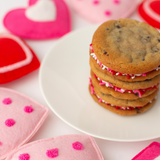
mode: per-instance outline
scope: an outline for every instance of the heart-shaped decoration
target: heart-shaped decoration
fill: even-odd
[[[91,136],[83,135],[64,135],[66,136],[61,136],[48,139],[41,140],[28,144],[17,149],[14,153],[15,154],[10,155],[6,160],[18,160],[18,158],[22,155],[27,154],[28,157],[32,157],[29,159],[38,160],[47,160],[51,159],[63,160],[104,160],[102,155],[96,143],[92,137]],[[73,144],[78,141],[82,144],[83,144],[84,148],[80,150],[77,150],[73,148]]]
[[[132,160],[160,160],[160,143],[156,142],[153,142],[148,146],[135,156]]]
[[[125,18],[129,17],[132,12],[134,12],[137,6],[137,0],[70,0],[74,9],[80,14],[84,17],[91,21],[98,23],[103,23],[101,22],[107,21],[112,19]]]
[[[40,64],[40,63],[34,52],[30,49],[26,43],[19,38],[9,33],[1,33],[0,36],[0,59],[0,84],[10,82],[19,78],[39,68]]]
[[[147,22],[154,27],[159,28],[160,30],[160,0],[147,0],[143,1],[140,5],[138,10],[143,19]]]
[[[43,39],[58,38],[71,31],[71,20],[69,10],[67,6],[63,0],[30,0],[29,2],[29,6],[26,8],[22,8],[13,10],[7,13],[3,21],[5,27],[11,32],[16,35],[20,37],[31,39]]]
[[[0,129],[1,127],[0,134],[0,160],[4,159],[18,148],[30,140],[32,137],[38,130],[46,118],[48,114],[48,109],[42,106],[33,100],[15,91],[4,88],[0,88],[0,111],[1,115],[0,122]],[[26,152],[24,155],[24,153],[20,155],[19,156],[19,160],[29,160],[29,156]],[[29,106],[32,108],[32,112],[26,112],[25,108]]]

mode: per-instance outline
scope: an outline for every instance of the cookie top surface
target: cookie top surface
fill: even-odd
[[[93,36],[92,43],[93,49],[98,59],[105,65],[116,71],[122,72],[123,73],[134,74],[138,74],[146,72],[151,71],[160,65],[160,35],[158,31],[156,29],[145,23],[130,19],[119,19],[118,21],[114,20],[108,21],[102,24],[95,32]]]

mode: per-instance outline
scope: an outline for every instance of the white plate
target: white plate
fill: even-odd
[[[89,45],[91,42],[92,36],[97,27],[97,26],[90,27],[75,31],[67,35],[60,39],[56,46],[47,54],[41,66],[40,73],[40,82],[43,95],[46,101],[54,113],[60,118],[68,124],[80,131],[98,138],[109,140],[130,142],[133,141],[140,141],[152,139],[160,137],[160,101],[159,97],[154,107],[147,112],[141,115],[131,116],[130,117],[122,116],[117,115],[103,108],[96,103],[94,101],[91,97],[88,90],[88,85],[90,72],[89,61]]]

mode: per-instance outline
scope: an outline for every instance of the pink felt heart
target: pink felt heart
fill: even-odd
[[[140,5],[138,10],[143,19],[147,22],[154,27],[159,28],[160,30],[160,0],[147,0],[143,1]]]
[[[5,158],[13,152],[19,147],[21,146],[31,139],[32,137],[38,130],[46,118],[48,114],[48,109],[42,106],[36,102],[25,96],[12,90],[11,90],[4,88],[0,88],[0,160],[4,159]],[[19,160],[28,160],[28,156],[26,154],[22,154],[24,155],[21,155]],[[28,108],[27,110],[25,109]]]
[[[9,156],[6,160],[18,160],[18,159],[21,155],[26,154],[32,158],[29,159],[34,160],[47,160],[51,159],[56,160],[104,160],[102,155],[96,143],[92,137],[91,136],[83,135],[64,135],[66,136],[61,136],[53,138],[36,141],[21,147],[16,150],[13,154]],[[83,146],[83,150],[82,148],[77,150],[77,149],[74,148],[73,145],[75,142],[79,142],[80,145],[80,142]]]
[[[148,147],[147,147],[144,149],[133,158],[132,160],[159,160],[160,158],[160,143],[156,142],[151,143]]]
[[[108,20],[121,18],[125,18],[129,17],[132,12],[135,11],[137,4],[137,0],[70,0],[74,9],[81,15],[88,19],[89,20],[97,23],[101,23]]]
[[[41,39],[58,38],[69,32],[71,29],[71,20],[69,10],[67,6],[63,0],[45,0],[47,1],[39,0],[31,0],[29,1],[29,5],[26,9],[24,8],[16,9],[9,12],[5,16],[3,21],[4,25],[8,30],[14,34],[19,36],[20,37],[31,39]],[[46,2],[50,2],[44,6],[43,4],[48,3]],[[55,8],[55,12],[54,14],[54,10]]]

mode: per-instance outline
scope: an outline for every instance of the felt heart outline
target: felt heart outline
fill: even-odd
[[[147,0],[149,1],[145,1],[143,5],[143,8],[145,12],[147,12],[150,17],[157,21],[160,21],[160,15],[158,14],[153,10],[152,9],[150,6],[150,5],[154,0]],[[160,0],[155,0],[157,1],[158,1]]]
[[[7,38],[11,39],[12,40],[13,40],[19,44],[25,53],[26,57],[27,58],[23,60],[13,64],[7,66],[1,67],[0,68],[0,73],[4,73],[15,70],[24,66],[28,65],[32,60],[33,56],[30,50],[21,40],[21,39],[16,36],[13,35],[8,33],[3,33],[1,34],[0,35],[0,39]]]

